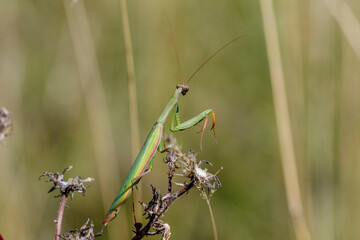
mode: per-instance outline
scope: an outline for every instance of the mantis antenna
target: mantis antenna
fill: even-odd
[[[179,68],[180,74],[182,80],[182,84],[184,84],[184,81],[181,68],[180,61],[178,55],[178,54],[175,43],[172,27],[168,16],[166,15],[168,22],[169,27],[172,40],[174,49],[175,51],[176,56]]]
[[[238,40],[244,37],[245,36],[240,36],[228,42],[219,49],[201,64],[190,77],[187,81],[186,84],[187,85],[194,76],[198,73],[201,68],[205,65],[214,57],[225,48],[229,45]],[[182,82],[183,86],[184,84],[184,80],[181,68],[181,66],[178,54],[176,47],[174,36],[171,24],[168,16],[166,15],[169,27],[170,33],[172,40],[173,45],[176,56],[179,69]]]
[[[224,45],[218,50],[213,54],[206,60],[201,64],[191,76],[186,83],[187,84],[189,83],[192,78],[197,74],[195,73],[198,73],[201,68],[207,63],[216,55],[226,47],[231,44],[237,40],[239,40],[239,39],[244,37],[245,36],[242,36],[238,37],[232,40]]]

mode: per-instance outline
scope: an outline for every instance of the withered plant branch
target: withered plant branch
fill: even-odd
[[[169,226],[164,222],[158,219],[163,216],[169,208],[171,204],[172,204],[181,196],[186,193],[195,186],[195,181],[191,181],[189,184],[185,184],[184,183],[185,187],[178,191],[174,193],[169,193],[162,197],[158,191],[156,191],[156,188],[152,186],[153,195],[152,199],[148,205],[141,203],[145,208],[145,212],[148,216],[148,222],[143,228],[139,230],[139,226],[143,225],[140,223],[135,223],[135,229],[134,233],[137,234],[131,240],[139,240],[143,238],[148,235],[154,235],[162,233],[161,230],[158,226],[164,226],[165,224]],[[154,232],[149,232],[152,226],[155,230],[159,229],[158,231]]]

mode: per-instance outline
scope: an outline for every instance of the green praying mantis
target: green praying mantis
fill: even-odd
[[[163,130],[165,122],[170,114],[170,131],[174,132],[188,129],[196,125],[200,122],[204,120],[204,124],[200,132],[201,133],[200,140],[200,147],[202,150],[202,137],[208,121],[208,116],[212,114],[212,126],[210,130],[213,130],[216,141],[215,124],[215,115],[213,109],[207,109],[196,116],[184,122],[180,122],[178,99],[181,93],[184,97],[189,90],[187,85],[190,81],[203,66],[217,54],[226,47],[241,37],[232,40],[224,45],[200,65],[198,68],[185,83],[182,76],[179,58],[176,49],[173,35],[171,35],[180,71],[182,82],[182,84],[176,86],[176,89],[173,95],[154,125],[147,137],[135,161],[132,166],[130,171],[114,200],[103,222],[103,228],[113,219],[117,216],[132,193],[133,189],[141,179],[145,175],[151,171],[153,164],[155,153],[158,151],[162,152],[164,148],[162,141],[163,135]]]

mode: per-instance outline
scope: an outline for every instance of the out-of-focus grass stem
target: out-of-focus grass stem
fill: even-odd
[[[102,84],[99,67],[97,61],[94,44],[88,19],[83,1],[81,0],[74,4],[70,1],[64,0],[65,7],[70,33],[74,47],[75,57],[79,73],[79,77],[81,84],[86,108],[90,124],[90,129],[93,143],[98,175],[98,179],[100,186],[102,201],[104,205],[104,211],[107,212],[107,205],[113,197],[113,193],[109,187],[111,184],[120,182],[119,166],[116,156],[115,145],[110,124],[109,113],[106,104],[104,90]],[[120,237],[112,231],[120,231],[120,228],[111,228],[110,235],[111,240]],[[122,229],[128,229],[126,225],[126,220],[124,220]]]
[[[135,73],[133,54],[130,27],[128,14],[126,0],[120,0],[120,7],[122,22],[122,27],[124,38],[125,55],[126,61],[126,66],[128,83],[129,105],[130,120],[131,138],[131,153],[132,161],[134,162],[139,152],[140,148],[139,125],[138,115],[137,98],[136,90]],[[140,182],[138,185],[139,190],[137,194],[137,199],[141,199],[142,192]]]
[[[125,53],[126,61],[126,65],[128,82],[129,100],[130,121],[131,131],[131,139],[132,155],[132,159],[134,162],[140,149],[139,130],[138,116],[137,97],[136,91],[135,72],[132,47],[130,27],[128,14],[126,0],[120,0],[120,6],[122,21],[124,40]]]
[[[349,6],[345,1],[341,0],[324,0],[325,5],[328,7],[330,12],[333,16],[339,25],[341,30],[358,57],[360,58],[360,25],[354,14]]]
[[[295,235],[297,240],[309,240],[311,239],[307,224],[305,219],[301,197],[293,143],[291,129],[287,100],[285,84],[283,73],[277,30],[272,0],[260,0],[261,11],[263,22],[266,45],[273,95],[277,126],[280,148],[287,200],[290,215],[294,229]]]

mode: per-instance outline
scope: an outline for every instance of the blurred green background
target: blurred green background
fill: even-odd
[[[75,166],[66,176],[95,177],[86,197],[77,196],[68,203],[64,218],[63,231],[79,228],[89,217],[93,220],[98,232],[107,210],[131,166],[131,154],[128,86],[126,75],[125,53],[119,1],[80,0],[76,3],[69,0],[0,0],[0,107],[4,106],[10,111],[14,127],[13,135],[6,140],[8,147],[0,146],[0,232],[5,239],[50,239],[54,237],[56,216],[59,200],[47,193],[52,184],[37,180],[42,171],[61,171],[69,165]],[[182,119],[187,119],[210,107],[216,111],[217,146],[211,133],[206,131],[203,142],[204,150],[199,152],[200,127],[174,134],[185,150],[190,148],[198,152],[198,158],[213,162],[212,172],[224,167],[219,176],[223,186],[213,197],[212,204],[220,239],[296,239],[288,212],[262,20],[259,2],[234,0],[222,1],[186,1],[135,0],[127,2],[134,56],[141,145],[180,81],[178,69],[165,14],[169,15],[184,75],[187,79],[203,61],[225,43],[238,36],[246,36],[228,47],[204,67],[192,81],[188,95],[179,98]],[[360,176],[358,172],[360,168],[360,98],[359,91],[360,61],[329,8],[330,0],[294,1],[281,0],[274,3],[299,177],[305,216],[313,240],[360,239]],[[171,227],[172,239],[212,239],[211,226],[206,205],[195,189],[171,207],[164,219]],[[129,239],[131,235],[131,206],[129,202],[117,218],[108,225],[103,239]],[[142,180],[143,199],[146,203],[151,197],[150,184],[157,186],[164,192],[167,186],[166,166],[162,162],[163,155],[157,154],[153,171]],[[346,0],[356,18],[360,21],[360,1]],[[359,32],[358,25],[346,25],[350,35]],[[97,56],[82,50],[93,48]],[[99,68],[81,68],[81,63]],[[106,188],[100,186],[101,181],[106,182]]]

